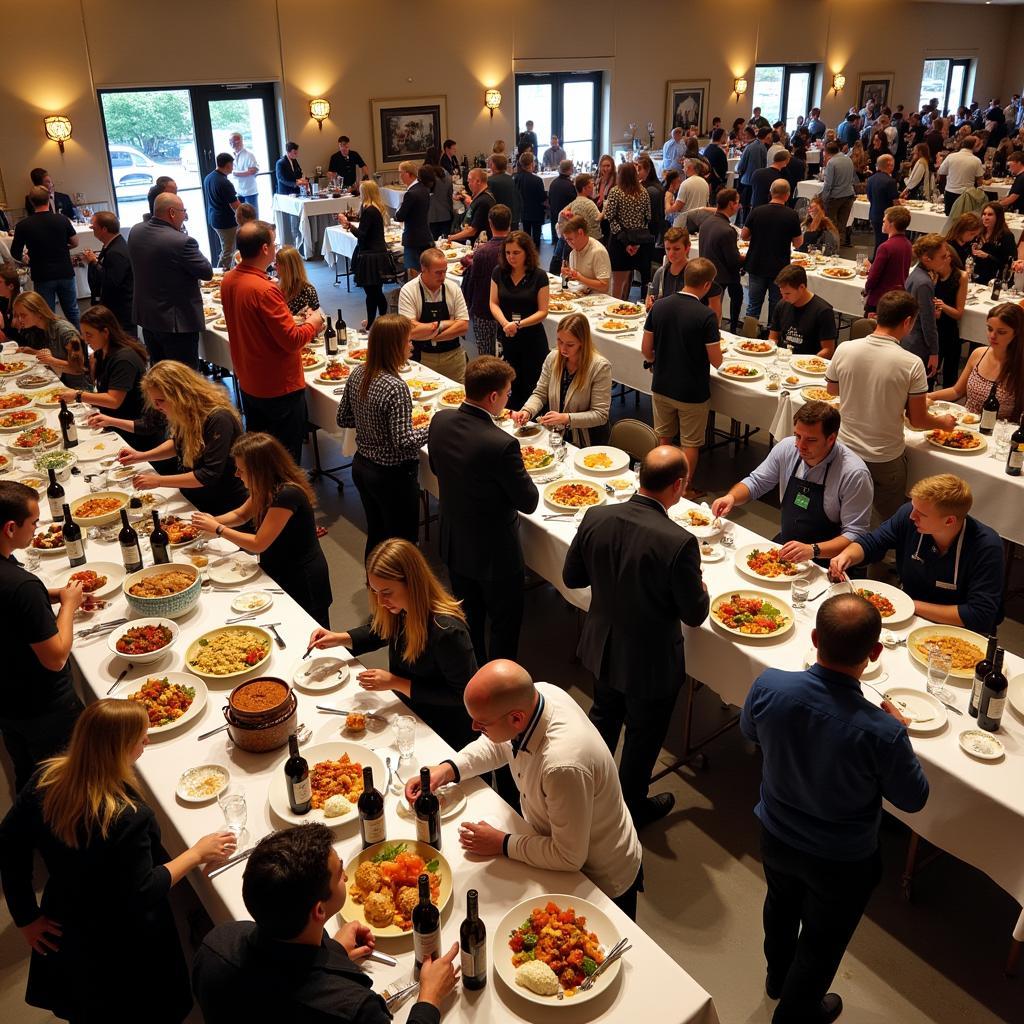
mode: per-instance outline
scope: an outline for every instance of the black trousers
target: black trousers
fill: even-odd
[[[367,328],[372,325],[378,315],[383,315],[387,313],[387,299],[384,293],[384,287],[382,283],[371,285],[364,285],[365,303],[367,314]]]
[[[730,331],[735,334],[739,332],[745,309],[743,286],[741,282],[735,282],[724,286],[730,301]],[[724,318],[724,300],[723,302],[723,320]]]
[[[297,465],[301,464],[302,445],[307,435],[307,415],[305,390],[301,389],[284,395],[269,397],[255,397],[241,390],[247,432],[265,432],[275,437],[287,450]]]
[[[761,848],[767,891],[763,912],[765,938],[764,947],[769,978],[781,988],[782,995],[773,1017],[773,1024],[803,1024],[814,1019],[870,897],[881,876],[881,857],[878,851],[863,860],[847,862],[825,859],[797,850],[762,827]]]
[[[619,771],[619,776],[624,799],[634,819],[647,799],[650,778],[667,733],[677,694],[652,699],[636,693],[622,692],[611,687],[606,681],[598,679],[595,683],[594,700],[589,717],[614,756],[623,727],[625,731]]]
[[[960,194],[947,191],[944,191],[944,213],[948,216],[955,202],[960,198]]]
[[[367,537],[363,560],[381,541],[392,538],[402,538],[416,544],[418,538],[419,502],[418,460],[412,460],[393,466],[386,466],[373,462],[357,452],[353,458],[352,469],[353,479],[363,505],[367,521]]]
[[[524,606],[522,573],[505,579],[480,581],[460,574],[449,569],[452,591],[462,602],[478,664],[482,666],[489,661],[498,658],[516,660]],[[490,622],[490,643],[486,643],[486,625]]]
[[[644,891],[643,865],[641,864],[636,877],[630,887],[619,896],[612,898],[612,902],[632,920],[636,922],[637,903],[638,893]]]
[[[514,337],[506,337],[502,331],[499,335],[504,358],[515,370],[516,376],[512,383],[509,409],[521,409],[531,395],[539,379],[548,350],[547,338],[542,325],[535,325],[518,332]]]
[[[537,221],[531,221],[523,220],[522,225],[522,229],[531,237],[538,249],[540,248],[542,237],[542,228],[545,222],[543,220]]]
[[[960,373],[960,360],[962,345],[958,322],[949,317],[941,316],[937,323],[941,387],[948,388],[955,385]]]
[[[63,752],[68,743],[76,720],[83,710],[83,705],[70,687],[67,692],[56,699],[48,711],[38,716],[19,719],[0,717],[0,733],[13,763],[15,775],[15,792],[20,791],[29,781],[41,762]]]
[[[181,362],[197,371],[199,363],[198,356],[199,332],[166,332],[143,328],[142,333],[145,346],[149,353],[151,366],[165,359],[173,359]]]
[[[877,249],[886,239],[883,229],[883,221],[871,221],[871,225],[873,229],[875,241],[875,247],[872,259],[874,259],[874,255],[877,254]]]

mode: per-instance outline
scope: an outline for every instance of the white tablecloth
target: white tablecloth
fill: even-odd
[[[78,245],[70,251],[72,256],[79,256],[85,249],[90,249],[98,253],[103,247],[89,226],[82,224],[73,224],[78,241]],[[74,274],[76,282],[76,296],[81,299],[90,297],[87,265],[74,266]],[[0,234],[0,258],[7,260],[12,259],[10,248],[14,235]]]
[[[295,243],[306,260],[315,258],[320,252],[320,238],[325,226],[325,219],[330,218],[329,223],[335,223],[337,213],[359,208],[360,200],[359,196],[345,195],[338,198],[304,198],[299,196],[274,194],[273,207],[276,217],[279,243],[283,244],[289,235],[281,215],[286,214],[299,218],[299,236]]]
[[[334,268],[339,257],[350,261],[355,251],[358,241],[352,232],[340,225],[334,225],[327,228],[324,234],[321,252],[328,266]],[[391,249],[398,252],[402,251],[400,242],[390,242]]]
[[[621,978],[581,1018],[569,1011],[571,1020],[620,1020],[633,1013],[680,1024],[717,1024],[718,1018],[710,996],[581,873],[541,871],[508,859],[484,860],[464,855],[457,841],[457,821],[485,819],[502,829],[513,830],[521,819],[488,787],[474,779],[464,785],[469,803],[462,817],[442,824],[443,852],[452,868],[454,883],[451,909],[441,917],[445,947],[457,940],[468,888],[480,890],[480,912],[489,932],[493,959],[505,946],[496,926],[511,905],[534,894],[565,893],[595,902],[632,941],[633,951],[625,960]],[[200,741],[197,736],[223,723],[221,709],[232,684],[211,687],[205,711],[183,731],[153,739],[137,768],[162,827],[163,843],[173,857],[205,834],[223,828],[223,818],[216,802],[195,806],[183,804],[174,796],[178,776],[189,766],[213,762],[224,764],[248,800],[247,844],[284,825],[273,816],[267,801],[268,786],[277,779],[287,749],[258,756],[235,749],[224,732]],[[394,716],[405,708],[389,694],[361,692],[353,677],[363,667],[340,647],[334,653],[352,663],[352,676],[339,691],[316,695],[298,692],[299,720],[313,731],[312,743],[338,739],[340,718],[315,711],[315,703],[346,707],[357,706]],[[445,1012],[445,1021],[464,1022],[487,1020],[557,1022],[565,1019],[565,1010],[538,1008],[507,989],[493,974],[486,989],[468,999],[459,994]],[[154,665],[135,667],[116,693],[122,695],[157,671],[184,670],[183,655],[191,641],[232,614],[229,605],[234,595],[214,588],[178,624],[182,633],[169,656]],[[288,648],[275,647],[264,672],[290,680],[298,665],[315,622],[286,595],[280,594],[266,613],[251,620],[254,624],[274,621]],[[103,697],[127,661],[109,653],[106,638],[75,640],[73,662],[90,699]],[[242,867],[237,866],[210,880],[194,870],[189,877],[215,923],[248,917],[241,897]],[[366,965],[378,989],[412,973],[411,940],[382,941],[381,948],[398,957],[399,966]],[[400,768],[406,778],[418,765],[435,763],[452,753],[443,741],[419,721],[415,759]],[[352,859],[361,849],[356,819],[336,829],[336,848],[343,861]],[[397,815],[397,797],[385,801],[389,839],[412,835],[412,825]],[[117,543],[86,541],[89,560],[120,562]],[[366,743],[397,760],[391,726],[367,739]],[[120,593],[92,621],[125,616],[128,609]],[[83,478],[74,475],[64,487],[71,500],[85,492]],[[40,572],[57,571],[67,566],[63,557],[43,558]],[[173,495],[166,508],[187,514],[189,507],[177,492],[162,492]],[[244,585],[253,589],[273,583],[263,573]],[[411,1001],[396,1016],[405,1021]]]
[[[980,186],[984,191],[998,198],[1004,198],[1009,194],[1012,184],[1012,180],[1001,180],[987,183]],[[813,179],[802,182],[798,185],[798,195],[808,199],[820,193],[823,186],[823,182]]]

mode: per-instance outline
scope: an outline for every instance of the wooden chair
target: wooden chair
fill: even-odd
[[[754,317],[747,314],[744,318],[742,326],[742,333],[745,338],[757,339],[760,335],[760,326],[759,321]]]
[[[865,337],[873,333],[877,325],[875,320],[865,317],[854,320],[850,326],[850,332],[849,336],[850,340],[854,340]]]
[[[652,427],[640,420],[627,418],[620,420],[614,424],[610,432],[609,441],[610,446],[619,448],[628,453],[633,461],[641,461],[645,455],[659,444],[658,436]]]

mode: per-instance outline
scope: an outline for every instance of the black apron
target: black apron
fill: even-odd
[[[944,605],[958,604],[958,579],[961,556],[966,530],[966,521],[955,544],[952,573],[942,569],[947,556],[939,556],[934,546],[927,561],[921,554],[921,545],[927,541],[933,546],[934,542],[926,535],[920,535],[914,552],[905,557],[899,567],[902,589],[915,600]],[[942,579],[936,578],[941,569],[946,578]]]
[[[428,301],[426,293],[421,283],[418,283],[421,301],[421,310],[419,319],[421,323],[439,323],[443,321],[452,319],[447,302],[445,284],[443,283],[440,291],[441,297],[439,301]],[[435,342],[428,339],[413,341],[413,358],[419,360],[423,352],[438,354],[454,350],[462,344],[459,338],[439,342]]]
[[[831,462],[826,468],[824,478],[820,484],[796,477],[799,460],[789,479],[781,507],[781,529],[776,539],[785,542],[794,540],[807,544],[819,543],[833,539],[841,533],[841,523],[830,520],[824,509],[824,499],[828,473],[831,468]],[[827,559],[818,559],[818,564],[827,564]]]

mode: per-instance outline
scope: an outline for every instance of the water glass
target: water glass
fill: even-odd
[[[224,815],[226,828],[238,838],[244,832],[247,820],[247,805],[244,793],[239,790],[229,788],[217,799]]]
[[[557,427],[551,427],[549,430],[548,442],[555,457],[556,462],[562,461],[565,457],[565,444],[563,431]]]
[[[408,761],[412,759],[414,753],[415,743],[416,719],[410,716],[399,716],[396,720],[395,724],[396,744],[401,761]]]
[[[951,669],[951,656],[944,653],[936,647],[930,647],[928,653],[927,678],[927,691],[941,700],[947,700],[951,699],[944,685],[949,676]]]
[[[810,579],[805,576],[795,578],[792,583],[791,590],[791,595],[792,605],[795,610],[801,610],[805,608],[809,594],[811,583]]]
[[[1008,455],[1010,436],[1014,428],[1010,422],[1001,420],[996,423],[993,433],[993,443],[990,457],[997,460],[1005,461]]]
[[[785,345],[781,345],[777,348],[776,355],[777,360],[782,368],[788,367],[793,352]]]

